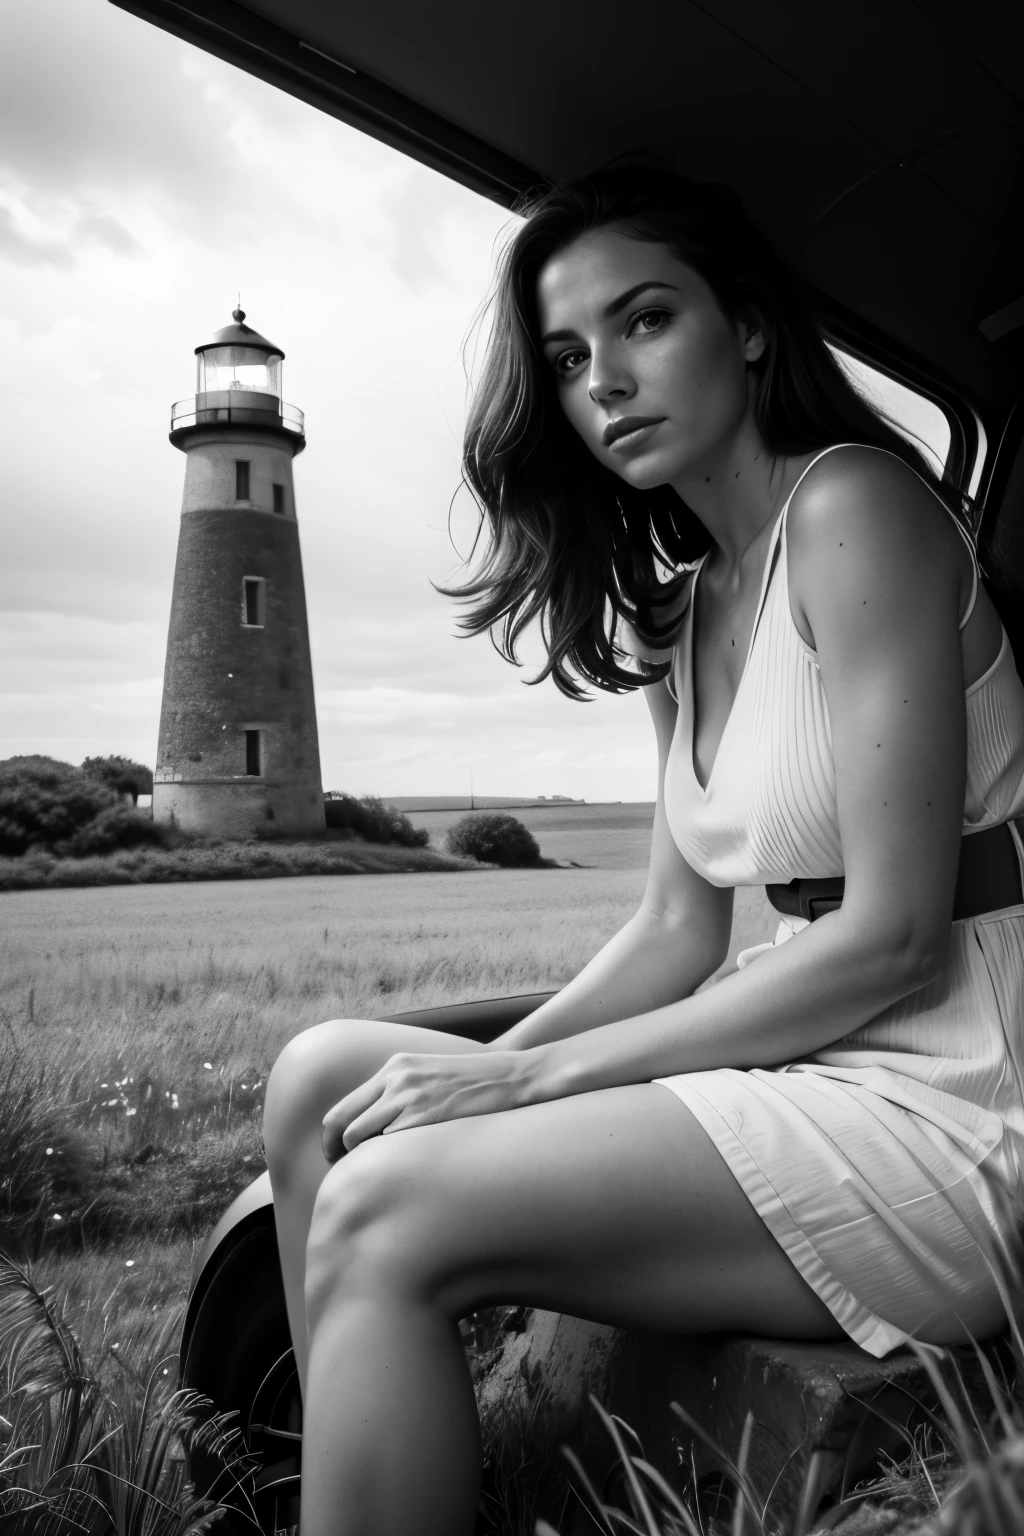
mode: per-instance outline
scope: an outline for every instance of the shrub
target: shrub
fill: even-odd
[[[148,770],[123,758],[87,759],[82,768],[45,756],[13,757],[0,762],[0,855],[18,857],[33,849],[47,849],[79,857],[95,853],[104,854],[145,843],[165,843],[165,836],[149,819],[126,805],[122,797]],[[99,765],[100,771],[87,771],[88,764]]]
[[[354,831],[368,841],[387,844],[396,843],[408,847],[425,847],[430,839],[427,828],[414,828],[408,818],[396,808],[373,796],[357,798],[342,792],[328,792],[325,796],[325,810],[327,826],[333,829],[346,828]]]
[[[536,867],[541,861],[540,848],[530,831],[515,817],[505,814],[487,813],[466,816],[452,826],[446,834],[446,848],[453,854],[499,865],[503,867]]]
[[[82,760],[81,771],[86,777],[106,784],[120,794],[130,794],[135,804],[140,794],[151,794],[153,789],[153,773],[149,767],[119,755],[109,755],[102,757],[88,757]]]
[[[88,778],[72,765],[43,757],[15,757],[0,763],[0,854],[19,856],[32,846],[52,847],[67,840],[104,810],[119,804],[117,793],[107,785]]]
[[[144,845],[164,845],[165,839],[162,827],[123,802],[119,802],[101,811],[55,851],[61,854],[82,857],[95,854],[106,854],[116,850]]]

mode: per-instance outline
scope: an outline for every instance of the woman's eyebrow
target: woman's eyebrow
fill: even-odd
[[[629,303],[645,291],[652,289],[669,289],[679,291],[676,285],[658,280],[646,280],[631,288],[610,302],[603,311],[603,318],[611,319]],[[569,330],[547,332],[541,339],[542,347],[554,342],[574,339],[576,332]]]

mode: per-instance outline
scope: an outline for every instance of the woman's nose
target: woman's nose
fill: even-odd
[[[612,356],[606,353],[602,355],[595,352],[592,356],[589,390],[590,397],[597,404],[613,399],[629,398],[635,391],[635,383],[628,374],[616,361]]]

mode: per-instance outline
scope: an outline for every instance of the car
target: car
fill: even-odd
[[[1019,656],[1024,624],[1024,119],[1019,61],[1024,53],[1024,9],[996,0],[965,6],[946,0],[778,0],[654,0],[630,9],[606,0],[518,0],[514,6],[481,6],[478,0],[379,0],[359,6],[316,0],[111,0],[118,5],[374,136],[487,197],[510,206],[523,191],[590,169],[637,145],[664,149],[685,174],[735,186],[750,213],[811,287],[822,332],[844,355],[877,371],[937,408],[948,426],[947,474],[971,499],[983,570],[999,571],[1004,596],[994,598]],[[182,1382],[207,1393],[219,1409],[237,1408],[251,1448],[264,1453],[254,1498],[260,1524],[268,1532],[297,1521],[301,1413],[277,1261],[269,1180],[265,1173],[229,1207],[205,1243],[196,1264],[182,1340]],[[544,994],[402,1015],[407,1021],[481,1040],[493,1038],[544,1000]],[[211,1485],[216,1468],[197,1453],[190,1468],[200,1490]]]

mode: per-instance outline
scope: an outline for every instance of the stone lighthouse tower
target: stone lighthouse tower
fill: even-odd
[[[173,590],[153,799],[153,818],[192,831],[242,837],[256,831],[295,835],[324,831],[325,823],[307,620],[291,462],[305,446],[303,413],[281,400],[282,351],[244,323],[245,313],[237,308],[231,324],[197,349],[197,393],[172,407],[170,441],[186,454],[185,484]]]

